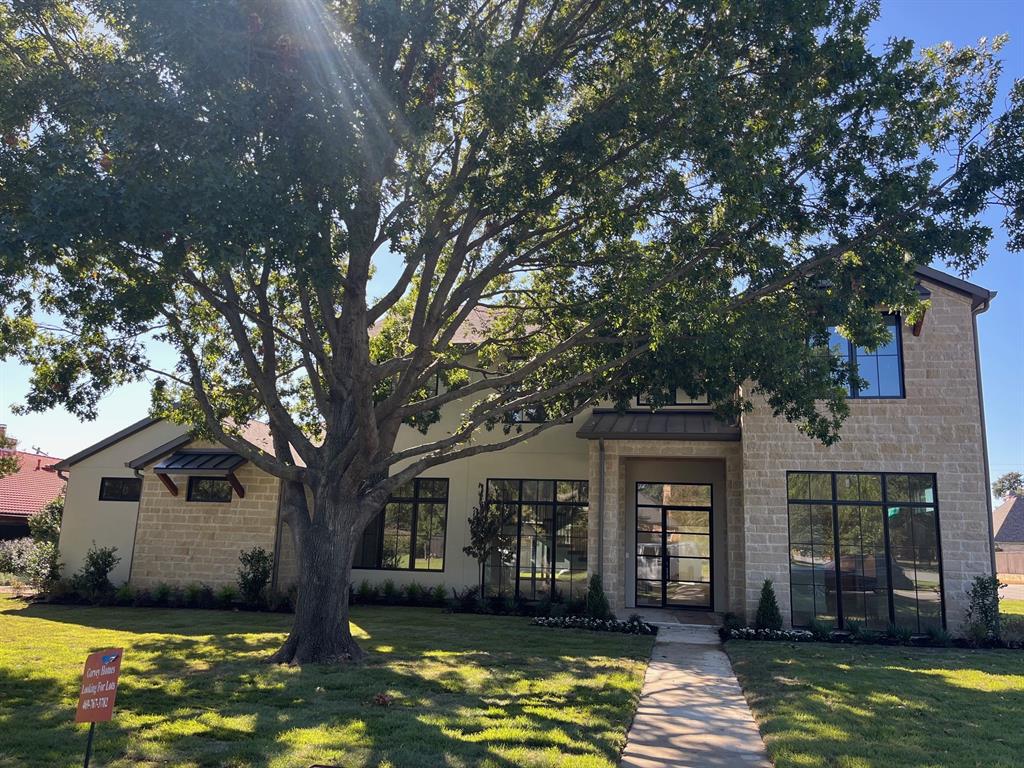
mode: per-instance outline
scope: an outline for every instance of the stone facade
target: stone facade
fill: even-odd
[[[935,474],[947,625],[954,632],[960,629],[971,579],[992,573],[992,550],[972,298],[926,278],[932,301],[919,336],[903,327],[902,346],[905,399],[850,399],[850,413],[837,444],[829,448],[804,436],[755,397],[753,411],[743,416],[741,440],[578,439],[583,419],[551,429],[533,441],[435,468],[428,476],[448,479],[449,491],[444,570],[428,571],[355,570],[353,580],[455,587],[478,583],[478,565],[461,551],[468,542],[468,517],[488,479],[589,480],[588,570],[601,573],[614,610],[629,611],[635,603],[635,482],[709,482],[715,486],[713,546],[714,609],[753,617],[763,579],[772,578],[784,618],[790,622],[789,525],[786,483],[787,471],[813,471]],[[181,492],[174,498],[147,466],[131,556],[131,583],[146,588],[158,583],[224,585],[236,581],[239,551],[257,545],[277,552],[275,583],[281,589],[296,581],[295,555],[288,529],[279,525],[277,480],[246,463],[236,472],[247,494],[223,505],[186,501],[186,476],[179,477]],[[452,408],[432,430],[442,434],[458,427],[458,408]],[[423,437],[403,429],[399,450]],[[500,435],[484,432],[480,441],[499,439]],[[69,531],[77,512],[69,508]]]
[[[173,476],[180,493],[172,495],[150,468],[145,471],[129,581],[133,586],[150,588],[162,582],[179,585],[202,583],[215,587],[236,584],[240,552],[258,545],[269,552],[274,551],[278,512],[278,480],[248,463],[235,472],[245,491],[244,499],[234,495],[229,503],[188,502],[187,497],[187,476]],[[188,448],[210,447],[207,443],[193,443]]]
[[[716,554],[714,566],[718,571],[724,566],[726,570],[726,596],[716,595],[716,610],[742,611],[742,586],[744,582],[745,560],[742,448],[740,442],[645,440],[606,440],[604,444],[604,468],[603,489],[600,468],[600,443],[594,439],[590,444],[590,512],[588,530],[588,551],[596,554],[601,550],[600,560],[592,555],[590,559],[590,569],[603,569],[603,582],[613,608],[620,611],[633,605],[632,595],[627,592],[627,570],[633,567],[633,554],[626,545],[630,524],[627,520],[628,497],[631,492],[626,481],[627,461],[640,459],[715,460],[724,462],[726,491],[725,559]],[[599,546],[601,528],[599,517],[603,512],[605,520],[603,528],[603,550]]]
[[[850,415],[841,430],[841,440],[830,448],[800,434],[793,425],[777,417],[761,401],[743,420],[743,497],[745,505],[746,609],[749,616],[755,612],[762,580],[773,579],[783,616],[788,622],[790,613],[786,472],[807,470],[934,473],[936,478],[947,625],[952,632],[960,626],[966,606],[966,592],[974,576],[991,574],[992,559],[987,502],[988,494],[971,299],[930,283],[932,305],[918,337],[904,326],[903,339],[905,399],[849,400]]]

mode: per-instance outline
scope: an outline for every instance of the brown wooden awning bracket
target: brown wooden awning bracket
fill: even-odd
[[[156,475],[161,481],[173,497],[174,496],[178,496],[178,488],[172,479],[166,474],[160,473],[156,473]]]
[[[919,317],[912,327],[912,333],[914,337],[918,337],[922,334],[923,325],[927,310],[924,310]]]
[[[238,479],[234,472],[227,472],[226,478],[232,488],[239,498],[245,498],[245,490]]]

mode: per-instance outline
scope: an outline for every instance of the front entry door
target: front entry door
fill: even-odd
[[[636,606],[711,609],[713,604],[712,561],[712,486],[707,484],[652,483],[638,482],[636,488]]]

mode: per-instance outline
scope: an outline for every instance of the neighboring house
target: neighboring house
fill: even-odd
[[[28,518],[60,495],[64,488],[64,481],[56,472],[52,466],[61,459],[45,455],[16,450],[20,465],[16,473],[0,478],[0,540],[20,538],[29,535]]]
[[[995,534],[994,538],[996,551],[996,571],[1000,577],[1008,577],[1016,582],[1024,578],[1024,497],[1009,495],[993,512]]]
[[[893,341],[871,354],[834,338],[842,353],[855,356],[869,387],[852,393],[840,443],[828,448],[805,436],[758,400],[738,425],[716,420],[707,403],[680,393],[676,404],[653,413],[640,398],[626,413],[600,408],[519,445],[435,468],[400,491],[360,537],[353,579],[461,587],[479,582],[478,566],[462,552],[468,541],[467,518],[482,493],[485,503],[506,505],[512,514],[502,563],[491,563],[485,574],[488,588],[530,599],[583,595],[588,573],[600,572],[615,611],[657,607],[737,613],[752,618],[763,579],[773,579],[785,621],[802,627],[818,619],[884,629],[891,621],[920,632],[939,625],[960,626],[971,580],[994,569],[975,315],[986,310],[994,293],[930,268],[920,268],[920,292],[932,301],[924,320],[911,328],[892,317]],[[219,445],[191,441],[178,427],[147,419],[60,463],[71,475],[61,547],[68,568],[76,569],[91,541],[117,545],[123,560],[114,578],[149,588],[160,582],[224,584],[235,581],[240,550],[258,545],[275,552],[275,585],[283,589],[296,578],[290,534],[278,521],[279,482]],[[430,429],[436,434],[456,428],[459,408],[452,408]],[[398,450],[423,437],[409,428],[400,435]],[[266,426],[250,425],[250,439],[266,438]],[[501,436],[481,430],[477,440],[495,440]]]

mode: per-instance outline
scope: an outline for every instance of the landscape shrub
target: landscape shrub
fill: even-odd
[[[29,584],[43,592],[47,592],[54,583],[59,580],[61,568],[59,561],[59,552],[57,544],[49,541],[36,542],[28,551],[23,572],[24,577]]]
[[[585,616],[537,617],[532,620],[533,625],[551,628],[578,629],[606,632],[613,632],[638,635],[657,635],[657,627],[643,621],[639,614],[633,614],[625,621],[620,621],[613,619],[598,619]]]
[[[222,609],[232,609],[239,597],[239,592],[233,585],[224,585],[216,592],[216,606]]]
[[[443,584],[439,584],[431,589],[431,604],[437,606],[444,606],[447,602],[447,592],[446,588]]]
[[[380,592],[383,602],[388,605],[394,605],[398,603],[401,596],[401,592],[392,579],[388,578],[382,583]]]
[[[267,609],[273,612],[284,613],[294,612],[295,608],[295,598],[297,595],[297,589],[293,587],[286,591],[276,590],[270,590],[267,600]]]
[[[136,592],[128,583],[124,583],[115,590],[114,599],[114,604],[121,606],[130,606],[134,604],[136,597]]]
[[[266,606],[267,590],[273,573],[273,554],[258,546],[246,551],[241,551],[239,556],[240,566],[238,570],[238,592],[244,606],[251,609],[258,609]]]
[[[728,639],[762,641],[781,641],[804,642],[813,641],[817,638],[810,630],[796,629],[787,630],[743,627],[731,630]]]
[[[935,647],[949,647],[953,645],[953,637],[946,630],[939,627],[930,627],[927,632],[929,644]]]
[[[57,498],[49,502],[39,511],[29,516],[28,524],[32,540],[39,542],[49,542],[58,545],[64,507],[64,496],[62,492]]]
[[[481,598],[479,586],[474,585],[467,587],[462,591],[452,588],[452,598],[449,603],[448,607],[451,612],[458,613],[479,613],[483,612],[483,606]]]
[[[755,620],[755,628],[761,630],[782,630],[782,618],[771,579],[766,578],[763,583]]]
[[[161,582],[153,589],[152,594],[153,604],[157,606],[166,606],[171,602],[172,588],[168,583]]]
[[[185,607],[201,609],[207,609],[215,607],[216,603],[215,595],[212,587],[199,583],[191,583],[184,588],[183,593],[183,602]]]
[[[33,546],[33,540],[25,536],[24,538],[0,541],[0,573],[9,573],[21,576],[24,572],[24,565],[28,552]]]
[[[1000,639],[999,590],[1002,585],[995,576],[979,576],[974,579],[968,594],[969,602],[965,623],[966,638],[972,643],[978,645],[986,645],[997,644]]]
[[[830,622],[819,619],[812,620],[809,628],[816,640],[823,641],[829,640],[834,630],[834,625]]]
[[[722,640],[788,641],[793,642],[807,642],[811,641],[871,645],[903,645],[933,647],[948,647],[952,645],[966,645],[966,640],[954,640],[950,634],[941,628],[934,628],[922,635],[913,633],[907,626],[890,624],[887,631],[866,629],[855,621],[850,621],[846,630],[836,630],[827,622],[819,621],[812,624],[812,629],[769,630],[747,627],[720,629]],[[1006,642],[1005,647],[1024,647],[1024,642],[1016,645]],[[1022,637],[1024,641],[1024,616],[1021,625]]]
[[[404,596],[406,604],[413,606],[421,605],[424,601],[425,597],[425,591],[423,587],[413,581],[403,588]]]
[[[591,575],[585,601],[585,615],[590,618],[604,620],[614,619],[608,599],[603,588],[602,578],[600,574],[596,573]]]
[[[122,559],[116,554],[118,547],[98,547],[94,544],[87,550],[84,560],[83,565],[73,578],[75,586],[83,598],[92,601],[101,601],[113,596],[114,588],[108,576]]]

